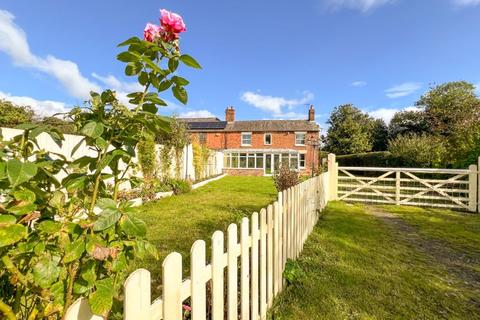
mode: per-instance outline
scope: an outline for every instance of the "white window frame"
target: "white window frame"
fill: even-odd
[[[295,132],[295,146],[304,146],[306,145],[307,137],[307,132]],[[299,134],[303,134],[305,138],[304,139],[305,142],[302,144],[297,143],[297,135],[301,135]]]
[[[242,132],[241,135],[241,146],[250,146],[252,145],[252,141],[253,135],[252,137],[252,132]],[[243,137],[247,135],[251,136],[250,137],[250,144],[245,144],[243,141]]]
[[[272,143],[273,137],[271,133],[265,133],[264,136],[264,145],[272,145]],[[267,143],[266,140],[267,135],[271,136],[270,137],[270,143]]]

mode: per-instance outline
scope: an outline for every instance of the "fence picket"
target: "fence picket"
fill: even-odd
[[[124,303],[124,320],[150,320],[151,294],[151,286],[150,271],[143,269],[138,269],[131,274],[126,280],[124,284],[124,292],[125,296]]]
[[[251,219],[251,232],[252,236],[251,255],[251,310],[252,320],[258,320],[259,310],[258,306],[259,302],[259,238],[260,232],[258,222],[258,212],[253,212]]]
[[[478,176],[477,169],[478,171],[477,165],[470,165],[469,168],[470,173],[469,176],[469,203],[468,207],[470,212],[476,212],[477,210],[477,186],[478,188],[477,181]]]
[[[212,320],[224,320],[224,286],[223,265],[224,243],[224,237],[223,232],[219,231],[215,231],[212,237],[212,261],[211,259],[212,277],[211,281],[212,283]]]
[[[237,224],[230,224],[227,230],[228,236],[227,244],[228,266],[228,292],[227,296],[228,314],[228,320],[238,320],[238,293],[237,295],[238,288],[237,275],[238,265],[237,260],[238,262],[237,246],[238,248],[237,237]]]
[[[261,209],[260,214],[260,303],[260,319],[264,319],[266,317],[267,309],[267,247],[267,213],[265,209]]]
[[[163,320],[177,320],[182,318],[182,301],[181,297],[182,281],[182,256],[176,252],[172,252],[164,260],[162,269],[163,291]]]
[[[283,204],[281,208],[281,216],[282,234],[281,238],[282,254],[282,267],[281,269],[282,275],[285,269],[285,265],[287,257],[287,211],[288,203],[287,192],[285,189],[282,193],[282,196]],[[281,286],[285,286],[286,282],[282,276],[282,281]]]
[[[205,277],[204,273],[206,261],[206,248],[205,241],[201,240],[197,240],[193,245],[191,249],[191,271],[191,300],[192,316],[192,320],[206,320],[206,288]]]
[[[89,300],[85,298],[81,298],[79,299],[78,299],[68,308],[66,313],[65,320],[103,320],[103,317],[96,315],[93,314],[90,308],[88,301]]]
[[[269,308],[272,305],[273,301],[273,206],[269,205],[267,208],[267,274],[266,272],[267,278],[267,302]]]
[[[241,289],[241,320],[249,320],[250,306],[250,301],[249,282],[250,278],[249,255],[249,244],[250,240],[249,233],[249,222],[248,218],[243,218],[241,225]]]
[[[280,278],[279,280],[280,268],[280,264],[281,260],[279,244],[280,244],[280,232],[279,209],[279,203],[275,202],[273,206],[273,298],[277,295],[279,291],[279,286]]]

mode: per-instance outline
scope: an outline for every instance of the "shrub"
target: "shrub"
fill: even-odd
[[[175,195],[184,194],[189,192],[192,190],[192,186],[190,182],[185,180],[179,179],[171,179],[169,183],[173,192]]]
[[[388,148],[391,154],[392,160],[392,164],[397,166],[414,167],[426,168],[447,166],[444,159],[446,159],[447,151],[446,144],[442,138],[424,134],[420,135],[401,135],[390,141]]]
[[[280,192],[296,185],[299,183],[299,176],[298,172],[287,165],[282,164],[279,169],[275,172],[273,177],[276,188],[278,192]]]
[[[370,167],[387,167],[391,165],[391,156],[390,152],[386,151],[382,151],[380,152],[375,152],[361,153],[346,155],[341,155],[336,157],[337,161],[340,166],[347,166]]]
[[[285,265],[285,269],[283,273],[283,276],[289,285],[295,284],[302,280],[302,279],[306,277],[306,273],[305,272],[301,267],[298,261],[293,260],[291,259],[287,259],[287,261]]]
[[[148,181],[152,180],[156,176],[157,160],[156,146],[153,134],[144,134],[143,139],[139,142],[138,147],[138,154],[139,162],[142,172],[144,179]]]

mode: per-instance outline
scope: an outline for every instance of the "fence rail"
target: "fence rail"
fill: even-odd
[[[369,167],[339,167],[335,160],[335,155],[331,154],[328,159],[329,160],[330,182],[336,192],[332,192],[331,199],[355,202],[420,206],[440,208],[447,208],[473,212],[480,211],[480,202],[479,173],[477,165],[472,165],[467,169],[441,169],[419,168],[391,168]]]
[[[127,278],[124,285],[124,320],[179,320],[183,319],[182,306],[185,300],[190,299],[191,319],[196,320],[214,319],[247,320],[265,319],[268,308],[272,306],[274,297],[282,290],[285,284],[282,276],[287,259],[293,259],[298,257],[308,236],[313,229],[318,219],[318,211],[324,208],[329,198],[329,173],[324,173],[278,194],[278,200],[249,218],[242,218],[239,230],[237,224],[232,224],[228,227],[226,241],[223,232],[217,230],[213,235],[211,241],[211,262],[206,262],[206,242],[198,239],[191,248],[190,261],[190,278],[182,279],[182,258],[179,253],[173,252],[165,258],[162,267],[162,296],[152,302],[150,271],[143,269],[138,269]],[[91,313],[86,299],[79,299],[67,311],[66,320],[98,320],[103,319]],[[211,289],[207,291],[207,282]]]

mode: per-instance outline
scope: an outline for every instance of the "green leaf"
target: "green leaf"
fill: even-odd
[[[66,245],[65,248],[65,255],[63,258],[63,263],[67,263],[71,262],[80,258],[85,250],[85,242],[83,238],[80,238],[75,241]]]
[[[87,136],[95,139],[99,137],[100,137],[104,130],[104,126],[103,124],[99,122],[95,122],[91,121],[86,124],[79,132]]]
[[[184,104],[186,104],[188,100],[188,95],[186,91],[183,87],[178,86],[174,86],[172,89],[173,94],[177,100]]]
[[[45,233],[50,234],[54,234],[60,231],[61,227],[61,224],[57,222],[50,220],[46,220],[41,222],[35,227],[39,230]]]
[[[88,260],[82,267],[80,275],[89,285],[93,285],[97,277],[96,273],[95,262],[91,260]]]
[[[125,69],[125,73],[127,76],[131,76],[136,75],[143,69],[143,64],[139,63],[128,63]]]
[[[134,36],[136,37],[132,37],[125,41],[117,45],[117,47],[125,46],[130,45],[132,44],[141,42],[141,41],[138,37]]]
[[[21,240],[27,236],[27,229],[25,226],[17,224],[11,224],[13,225],[1,226],[0,227],[0,247],[2,247],[10,245],[15,243]]]
[[[117,55],[117,60],[128,63],[129,62],[137,62],[140,58],[137,54],[127,51],[126,51]]]
[[[4,162],[0,162],[0,180],[7,178],[6,167],[6,163]]]
[[[53,259],[47,256],[42,256],[33,268],[33,278],[36,284],[43,288],[48,288],[52,284],[57,281],[57,279],[60,274],[61,269],[58,265],[57,259]]]
[[[182,77],[177,76],[173,76],[171,80],[177,85],[180,86],[184,86],[189,84],[190,82],[186,79]]]
[[[50,287],[50,292],[52,296],[55,305],[62,306],[64,306],[65,302],[66,285],[65,281],[59,281],[55,283]]]
[[[146,103],[142,105],[142,110],[151,113],[156,114],[158,111],[158,109],[154,103]]]
[[[117,272],[118,272],[122,271],[126,269],[128,265],[126,257],[124,252],[121,252],[113,262],[112,265],[112,271]]]
[[[127,235],[131,236],[135,236],[144,237],[146,234],[146,226],[145,222],[139,219],[134,216],[128,214],[124,214],[120,222],[120,226],[123,232],[124,231]]]
[[[107,278],[100,280],[96,281],[95,285],[96,289],[89,297],[89,304],[91,309],[94,314],[101,315],[106,315],[110,310],[112,306],[113,302],[113,298],[115,294],[113,278]]]
[[[116,203],[113,199],[107,198],[100,198],[99,200],[98,198],[96,205],[103,210],[108,209],[116,209],[117,207]]]
[[[75,173],[68,176],[62,181],[63,186],[64,185],[68,192],[73,192],[77,190],[81,190],[84,189],[88,182],[88,178],[89,177],[84,174]]]
[[[105,150],[108,146],[107,140],[106,142],[102,137],[98,137],[95,141],[95,142],[100,149]]]
[[[192,57],[186,54],[179,56],[179,60],[183,62],[186,65],[193,68],[200,69],[202,68],[200,64]]]
[[[101,99],[104,104],[106,104],[114,102],[116,100],[115,93],[111,90],[106,90],[101,93]]]
[[[116,209],[105,209],[107,210],[103,210],[101,214],[99,215],[98,220],[94,222],[93,229],[95,231],[101,231],[106,229],[110,227],[116,223],[120,218],[121,216],[121,212]]]
[[[139,83],[144,86],[146,85],[149,79],[149,76],[147,72],[142,71],[139,76],[138,79]]]
[[[168,63],[168,67],[171,72],[173,72],[178,68],[179,62],[177,58],[172,58],[170,59],[169,59]]]
[[[16,217],[12,215],[6,215],[2,214],[1,216],[0,214],[0,228],[3,227],[17,223],[16,222]]]
[[[36,196],[32,191],[28,190],[18,190],[13,193],[13,195],[16,200],[13,205],[8,207],[8,211],[16,215],[22,215],[27,214],[35,210],[36,206],[34,203]]]
[[[161,82],[158,87],[159,88],[157,88],[159,92],[167,90],[172,84],[173,83],[169,80],[164,80],[166,81]]]
[[[75,146],[72,150],[71,153],[70,157],[71,156],[73,156],[76,152],[83,144],[85,140],[85,138],[82,138]]]
[[[25,182],[28,181],[36,175],[37,171],[37,166],[33,163],[26,162],[22,162],[16,159],[12,159],[7,162],[6,167],[7,175],[10,182],[12,186],[12,188]]]

